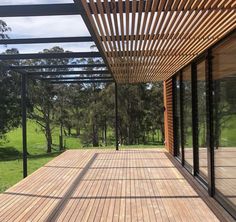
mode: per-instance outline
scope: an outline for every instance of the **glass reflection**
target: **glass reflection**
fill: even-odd
[[[222,196],[227,203],[231,206],[235,214],[236,208],[236,138],[236,40],[235,35],[231,39],[213,50],[213,75],[214,97],[213,112],[214,110],[214,136],[215,174],[215,181],[216,193]]]
[[[183,101],[183,131],[184,139],[183,137],[184,152],[185,162],[192,167],[193,165],[193,151],[192,132],[192,95],[191,76],[191,67],[187,67],[189,68],[184,69],[182,75],[182,81]]]
[[[206,115],[207,117],[206,110],[206,86],[205,67],[205,59],[204,61],[198,64],[197,67],[197,98],[198,106],[197,104],[198,112],[198,141],[199,161],[199,172],[200,176],[204,178],[206,182],[207,180],[208,171],[207,164],[207,148],[206,144],[207,132]]]

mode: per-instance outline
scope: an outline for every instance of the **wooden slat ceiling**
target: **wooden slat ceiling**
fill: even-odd
[[[91,26],[96,33],[100,45],[106,56],[116,81],[121,83],[153,82],[167,79],[177,71],[184,66],[200,53],[236,27],[236,0],[230,0],[138,0],[124,0],[81,0]]]

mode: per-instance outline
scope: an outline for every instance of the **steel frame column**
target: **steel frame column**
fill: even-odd
[[[181,129],[180,130],[181,142],[180,147],[181,145],[181,163],[183,167],[185,164],[185,160],[184,143],[184,119],[183,112],[184,110],[183,105],[184,107],[183,100],[183,84],[182,71],[179,72],[180,86],[180,125]]]
[[[206,97],[207,117],[207,154],[208,174],[208,192],[210,196],[214,196],[215,189],[214,182],[215,184],[214,167],[214,147],[213,128],[213,94],[212,75],[212,62],[211,51],[209,50],[207,51],[206,64]]]
[[[21,98],[22,116],[22,142],[23,160],[23,178],[27,177],[27,116],[26,99],[26,86],[27,74],[23,73],[21,75]]]
[[[115,84],[115,131],[116,147],[117,152],[119,149],[119,140],[118,136],[119,138],[118,133],[118,91],[117,93],[118,89],[116,81]]]
[[[198,103],[197,98],[197,73],[196,64],[193,62],[191,65],[191,78],[192,96],[192,127],[193,131],[192,131],[193,149],[193,171],[195,177],[199,172],[199,161],[198,142],[198,111],[197,107]]]

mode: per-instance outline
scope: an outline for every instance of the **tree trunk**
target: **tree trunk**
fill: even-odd
[[[164,130],[164,124],[161,124],[160,131],[161,129],[161,143],[164,144],[165,133]]]
[[[68,135],[71,136],[71,127],[69,126],[67,130],[68,130]]]
[[[98,147],[99,146],[98,137],[98,132],[96,124],[93,124],[93,147]]]
[[[152,141],[154,144],[155,141],[155,137],[154,139],[155,133],[154,129],[152,132]]]
[[[107,123],[105,118],[104,131],[104,141],[106,147],[107,145]]]
[[[47,145],[47,153],[51,153],[52,149],[52,138],[50,126],[49,121],[46,125],[46,133],[45,137],[46,135]]]
[[[80,127],[77,126],[76,129],[76,135],[79,136],[80,136]]]
[[[45,134],[47,142],[47,153],[51,153],[52,149],[52,135],[50,125],[50,110],[48,109],[45,116],[46,124],[45,130]]]

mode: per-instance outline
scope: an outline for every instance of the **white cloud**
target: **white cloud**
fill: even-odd
[[[11,27],[12,31],[8,33],[11,38],[15,38],[26,37],[26,38],[33,37],[48,37],[83,36],[88,36],[89,33],[80,15],[73,15],[69,16],[57,16],[35,17],[20,17],[2,18],[7,23],[9,27]]]
[[[67,16],[53,16],[31,17],[20,17],[0,18],[5,21],[12,30],[8,34],[10,38],[27,38],[60,37],[85,36],[90,36],[86,26],[82,20],[81,16],[77,15],[69,15]],[[37,52],[41,51],[46,48],[50,48],[54,46],[62,46],[65,50],[76,51],[80,51],[82,52],[87,51],[91,51],[90,46],[95,43],[69,43],[61,44],[58,43],[54,44],[43,44],[21,45],[10,45],[6,47],[0,45],[0,52],[4,51],[8,48],[12,48],[14,47],[19,49],[21,53],[28,53]],[[69,3],[73,3],[73,0],[0,0],[0,5],[6,5],[29,4],[38,4]]]

